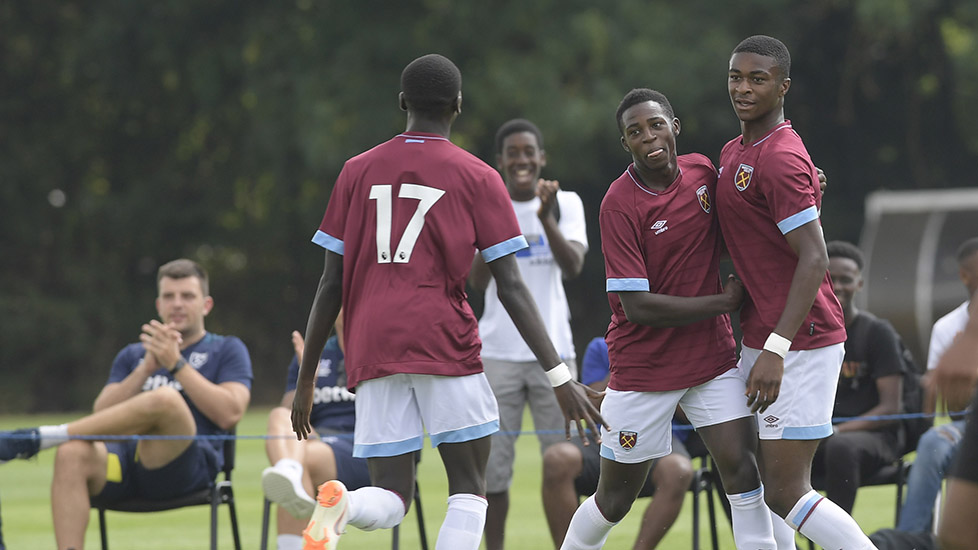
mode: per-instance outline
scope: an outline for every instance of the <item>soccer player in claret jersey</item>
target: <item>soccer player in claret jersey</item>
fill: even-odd
[[[486,513],[486,467],[491,434],[498,430],[497,404],[482,369],[476,319],[466,300],[464,286],[476,248],[481,251],[498,286],[498,296],[548,376],[567,419],[576,423],[583,436],[582,421],[593,427],[604,423],[586,395],[595,391],[571,380],[569,369],[561,363],[517,267],[514,252],[526,247],[502,179],[494,169],[449,141],[450,127],[461,109],[461,74],[451,60],[433,53],[410,62],[401,75],[400,107],[407,112],[407,131],[347,161],[336,182],[321,225],[312,240],[326,249],[325,266],[306,329],[306,350],[301,363],[292,415],[293,428],[301,440],[311,433],[309,421],[318,357],[342,302],[345,323],[348,387],[357,389],[354,456],[367,458],[373,486],[348,492],[339,480],[320,486],[317,505],[304,535],[307,548],[334,548],[348,523],[364,530],[393,527],[402,520],[413,497],[415,452],[421,449],[425,428],[444,463],[448,479],[448,509],[437,540],[437,550],[476,550],[480,544]]]
[[[790,56],[784,44],[768,36],[753,36],[738,44],[729,60],[728,89],[734,110],[741,122],[742,135],[728,142],[722,150],[717,191],[717,209],[723,234],[738,276],[742,277],[749,294],[740,314],[743,336],[740,368],[747,381],[747,403],[758,416],[759,448],[767,503],[787,524],[824,548],[864,549],[875,548],[848,513],[810,488],[811,464],[819,440],[832,434],[831,418],[836,386],[844,354],[845,329],[842,309],[834,294],[827,269],[828,260],[819,218],[821,200],[817,172],[801,139],[784,116],[784,98],[790,86]],[[775,521],[779,548],[794,548],[794,533]]]
[[[653,460],[671,453],[671,421],[678,404],[695,427],[717,463],[729,499],[737,548],[742,550],[775,549],[771,512],[767,509],[754,454],[756,438],[752,414],[742,396],[746,386],[736,367],[736,347],[728,314],[740,307],[744,297],[743,284],[731,277],[721,286],[719,263],[722,246],[714,201],[717,173],[710,159],[700,154],[677,155],[676,139],[681,127],[666,96],[652,89],[634,89],[623,98],[616,113],[622,145],[634,161],[610,186],[602,202],[599,218],[612,318],[606,335],[611,373],[601,412],[615,430],[602,436],[600,474],[596,493],[584,501],[572,519],[561,549],[593,549],[602,547],[612,527],[625,516],[643,485]]]

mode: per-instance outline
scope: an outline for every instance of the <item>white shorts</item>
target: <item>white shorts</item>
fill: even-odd
[[[621,463],[638,463],[667,455],[672,452],[672,439],[671,422],[675,414],[677,405],[681,406],[691,424],[696,428],[709,426],[751,416],[750,409],[746,406],[745,383],[738,370],[734,368],[701,385],[690,388],[661,392],[644,392],[607,390],[601,406],[601,415],[612,429],[609,433],[602,428],[600,456]]]
[[[832,434],[832,417],[840,371],[845,351],[844,342],[812,350],[789,351],[784,361],[784,371],[778,398],[762,413],[757,413],[757,422],[760,439],[812,440],[825,438]],[[738,367],[746,385],[749,374],[761,351],[744,346],[742,350]]]
[[[397,374],[359,382],[356,393],[356,417],[353,456],[363,458],[397,456],[422,449],[425,428],[430,436],[432,448],[444,443],[466,442],[490,435],[499,430],[499,417],[496,401],[484,373],[463,376],[445,376],[410,374]]]

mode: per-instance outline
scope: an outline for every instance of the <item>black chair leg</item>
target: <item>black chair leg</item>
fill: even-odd
[[[414,497],[415,507],[415,512],[417,516],[419,533],[421,548],[423,550],[428,550],[428,546],[421,502],[419,487],[416,481]]]
[[[708,485],[706,490],[708,513],[710,524],[710,533],[712,548],[714,550],[719,550],[715,511],[715,504],[713,498],[712,481],[708,481]]]
[[[271,502],[266,497],[264,500],[262,525],[260,545],[260,550],[267,550],[269,530]]]
[[[216,500],[211,503],[211,514],[210,537],[210,550],[217,550],[217,541],[218,505]]]
[[[235,550],[241,550],[241,545],[239,529],[237,520],[235,503],[232,496],[228,503],[230,518],[232,529],[232,534]]]
[[[100,507],[98,511],[99,513],[100,532],[101,540],[101,546],[102,550],[108,550],[107,535],[107,530],[105,514],[105,510]]]

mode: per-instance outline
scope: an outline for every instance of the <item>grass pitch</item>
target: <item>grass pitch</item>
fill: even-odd
[[[28,461],[18,460],[0,466],[0,506],[4,541],[10,550],[53,548],[54,540],[50,515],[50,485],[54,452],[49,450]],[[209,513],[205,506],[172,511],[144,514],[109,512],[107,518],[110,546],[114,549],[166,550],[207,548],[209,533]],[[516,465],[506,539],[509,550],[540,550],[552,547],[543,513],[540,494],[541,466],[538,443],[532,435],[523,435],[518,440]],[[260,487],[260,473],[268,465],[261,439],[242,439],[237,446],[237,465],[232,477],[243,549],[259,549],[263,499]],[[429,547],[433,550],[439,527],[446,510],[447,484],[439,456],[433,449],[425,448],[419,468],[419,479]],[[894,486],[861,488],[853,515],[867,534],[883,527],[892,527],[895,504]],[[351,527],[339,546],[344,550],[377,550],[391,547],[391,531],[363,532]],[[605,548],[631,548],[638,528],[638,521],[649,500],[640,499],[622,523],[613,530]],[[659,547],[666,549],[690,548],[692,539],[691,494],[688,493],[683,512]],[[64,423],[79,414],[49,416],[11,416],[0,418],[0,429]],[[238,426],[239,436],[259,436],[264,434],[269,407],[253,407]],[[420,548],[416,514],[413,507],[400,528],[402,549]],[[718,502],[716,506],[720,548],[726,550],[734,549],[729,525]],[[222,505],[219,515],[219,549],[233,549],[227,509]],[[100,548],[97,514],[93,511],[86,536],[86,549]],[[710,548],[705,499],[701,497],[701,548]],[[274,509],[268,548],[275,549]],[[528,418],[523,426],[532,426]]]

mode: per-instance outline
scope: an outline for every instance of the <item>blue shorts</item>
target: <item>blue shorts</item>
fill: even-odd
[[[108,451],[107,464],[107,482],[101,493],[91,499],[94,506],[103,506],[133,498],[141,498],[151,500],[164,500],[188,494],[206,488],[212,484],[218,472],[218,458],[214,449],[207,444],[196,440],[180,455],[170,463],[158,469],[147,469],[138,460],[136,454],[137,440],[105,442]]]
[[[339,435],[328,435],[321,437],[322,441],[331,447],[334,455],[337,475],[337,479],[344,483],[349,490],[353,490],[370,485],[370,477],[366,459],[353,457],[353,434],[341,434]]]

